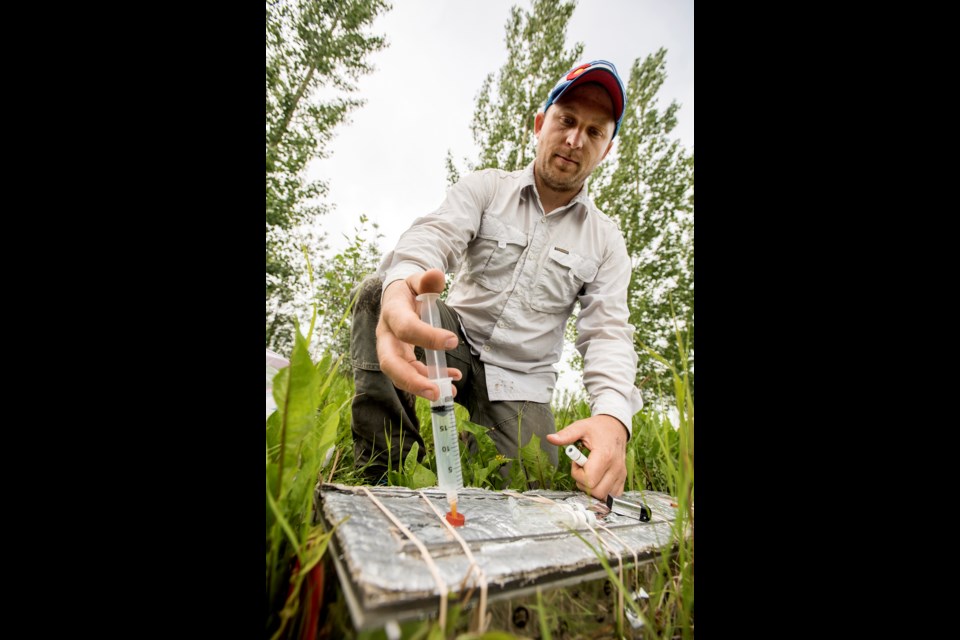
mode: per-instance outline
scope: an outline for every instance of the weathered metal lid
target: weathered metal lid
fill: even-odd
[[[671,545],[671,531],[676,511],[668,494],[652,492],[627,492],[621,497],[650,508],[650,521],[611,513],[603,503],[578,492],[531,491],[522,494],[470,488],[459,491],[458,511],[466,516],[466,525],[455,530],[466,542],[487,580],[489,600],[524,595],[539,587],[554,588],[605,575],[601,562],[584,540],[603,552],[614,568],[620,557],[625,565],[657,559],[662,548]],[[441,515],[447,511],[446,493],[437,488],[416,491],[400,487],[362,487],[328,484],[316,487],[315,502],[327,528],[340,523],[331,542],[331,552],[357,630],[381,627],[388,621],[421,618],[438,613],[438,585],[416,546],[363,491],[368,489],[427,549],[446,585],[459,596],[475,590],[471,598],[478,598],[476,574],[462,548],[426,501],[431,501]],[[587,510],[611,532],[588,526]]]

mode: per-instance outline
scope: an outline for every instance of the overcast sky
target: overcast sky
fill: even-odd
[[[352,237],[361,213],[379,224],[384,237],[379,243],[385,254],[414,219],[438,208],[446,192],[445,156],[449,149],[462,170],[464,158],[477,159],[470,129],[477,94],[487,73],[497,73],[506,59],[504,28],[513,5],[530,10],[530,0],[393,0],[394,8],[374,22],[374,32],[386,35],[388,48],[369,57],[376,70],[359,81],[358,97],[367,101],[337,131],[327,159],[314,161],[308,173],[310,179],[323,178],[331,188],[326,201],[336,208],[319,221],[333,249],[340,249],[347,243],[342,234]],[[694,27],[693,0],[580,0],[569,24],[564,49],[579,41],[585,45],[581,63],[603,58],[614,63],[626,84],[633,62],[666,47],[666,80],[658,95],[661,110],[675,99],[681,106],[674,134],[687,149],[694,146]]]

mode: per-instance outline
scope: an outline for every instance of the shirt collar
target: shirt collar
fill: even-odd
[[[536,186],[534,172],[534,161],[531,161],[522,171],[520,184],[522,197],[526,198],[528,193],[535,192]],[[589,197],[588,189],[589,177],[581,189],[577,194],[565,208],[575,204],[579,204],[583,206],[585,210],[589,211],[591,201]]]

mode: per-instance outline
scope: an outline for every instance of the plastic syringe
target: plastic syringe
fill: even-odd
[[[447,515],[447,521],[457,527],[464,523],[463,515],[457,513],[457,491],[463,488],[463,483],[453,398],[452,379],[447,376],[446,354],[442,351],[425,349],[425,358],[429,379],[438,385],[440,392],[439,399],[431,402],[432,427],[437,461],[438,483],[440,488],[445,490],[451,510]],[[421,320],[434,327],[442,328],[437,303],[439,293],[423,293],[416,298],[421,304]]]

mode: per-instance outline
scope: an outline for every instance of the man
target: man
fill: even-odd
[[[587,178],[609,152],[625,111],[625,90],[613,64],[600,59],[574,68],[557,83],[533,122],[538,146],[535,160],[522,171],[484,170],[468,175],[448,190],[445,201],[435,213],[417,219],[385,258],[377,275],[364,280],[354,307],[351,350],[357,394],[352,405],[356,463],[375,482],[391,464],[395,469],[415,441],[423,447],[415,411],[415,396],[438,400],[439,390],[416,357],[413,345],[445,351],[457,401],[468,409],[472,421],[485,426],[501,454],[517,459],[519,448],[537,434],[553,465],[558,459],[556,448],[580,441],[591,452],[585,466],[572,465],[571,474],[579,487],[599,498],[622,493],[626,477],[625,451],[633,416],[643,404],[634,382],[636,362],[626,296],[632,269],[623,238],[614,222],[596,208],[584,187]],[[590,397],[592,417],[575,422],[556,434],[550,406],[566,321],[579,299],[577,347],[584,359],[584,384]],[[421,322],[415,297],[423,292],[442,292],[445,274],[460,268],[445,303],[439,304],[443,330]]]

